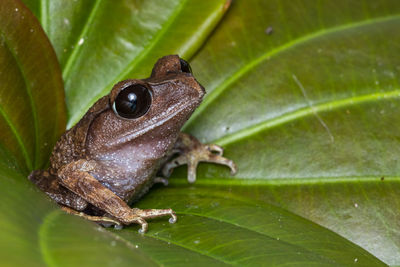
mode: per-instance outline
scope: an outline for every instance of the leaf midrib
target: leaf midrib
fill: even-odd
[[[349,30],[355,28],[377,23],[383,23],[388,21],[400,19],[400,15],[390,15],[392,16],[378,17],[373,19],[363,20],[351,23],[341,25],[327,29],[319,30],[310,33],[296,39],[290,41],[272,49],[250,61],[233,74],[227,79],[215,87],[215,89],[210,92],[185,125],[183,129],[185,129],[195,122],[197,117],[199,117],[207,108],[210,105],[228,88],[247,73],[266,60],[270,59],[270,58],[311,40],[319,38],[323,36],[335,33],[341,31]]]
[[[5,34],[0,30],[0,34],[3,38],[5,46],[12,56],[15,61],[17,66],[24,81],[26,94],[28,95],[29,103],[31,107],[32,113],[31,111],[33,121],[35,138],[34,151],[34,159],[31,159],[28,153],[27,149],[18,132],[9,118],[3,109],[1,109],[1,114],[4,118],[9,126],[22,150],[28,169],[33,169],[33,166],[36,166],[36,163],[39,157],[40,152],[38,148],[39,144],[39,129],[35,103],[32,96],[30,84],[27,79],[26,75],[20,62],[14,51],[8,42]]]
[[[285,113],[280,116],[274,117],[251,126],[237,131],[237,132],[224,136],[211,142],[224,146],[234,143],[249,137],[265,130],[271,129],[292,121],[305,117],[313,115],[317,117],[320,112],[337,110],[343,107],[375,101],[381,101],[400,97],[400,89],[390,91],[374,93],[362,95],[324,102],[316,105],[308,105],[307,101],[305,101],[305,107],[294,110],[294,111]]]
[[[71,71],[73,63],[75,62],[81,50],[82,45],[79,45],[79,43],[82,38],[86,41],[84,38],[87,33],[89,30],[89,26],[92,24],[93,20],[97,13],[97,9],[99,8],[100,4],[103,1],[99,0],[96,0],[96,1],[93,5],[92,9],[89,14],[88,18],[85,23],[78,38],[75,40],[75,44],[73,49],[66,61],[66,63],[62,73],[62,76],[64,80],[65,81],[69,80],[70,71]]]
[[[16,129],[1,106],[0,107],[0,113],[1,115],[9,126],[11,131],[14,135],[16,139],[18,144],[20,147],[26,163],[28,169],[32,169],[32,163],[30,159],[29,155],[23,141],[22,140]]]

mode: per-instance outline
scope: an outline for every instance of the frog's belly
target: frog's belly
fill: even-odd
[[[145,135],[130,142],[125,142],[117,146],[111,148],[105,147],[99,150],[93,149],[89,146],[87,150],[87,157],[91,159],[97,163],[95,170],[91,172],[95,178],[127,202],[137,199],[146,192],[153,184],[154,178],[160,166],[165,155],[172,149],[173,145],[176,141],[179,133],[171,134],[165,133],[166,136]]]
[[[105,161],[97,162],[94,170],[90,172],[97,180],[112,191],[126,202],[130,202],[139,198],[153,185],[155,176],[160,164],[160,160],[147,160],[145,161],[137,161],[125,162],[121,161],[117,162],[109,161]]]

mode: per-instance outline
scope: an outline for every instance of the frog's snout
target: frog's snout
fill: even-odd
[[[205,89],[199,82],[198,85],[196,88],[198,91],[201,99],[203,98],[206,93]]]

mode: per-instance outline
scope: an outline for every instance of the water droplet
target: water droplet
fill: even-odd
[[[268,35],[271,35],[273,32],[273,28],[274,27],[270,26],[265,29],[265,33]]]
[[[82,45],[84,42],[85,41],[84,38],[81,38],[78,43],[78,45]]]

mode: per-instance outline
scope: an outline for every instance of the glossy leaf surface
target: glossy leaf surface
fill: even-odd
[[[191,61],[195,75],[210,93],[185,129],[203,140],[224,145],[227,156],[235,160],[239,167],[239,173],[231,178],[225,168],[206,164],[200,165],[197,184],[187,186],[185,168],[176,171],[169,187],[156,187],[137,204],[141,208],[174,208],[179,215],[178,223],[170,225],[165,218],[149,221],[150,231],[144,236],[137,233],[138,226],[127,227],[123,230],[104,229],[78,218],[63,214],[24,179],[28,172],[16,166],[7,154],[15,155],[17,163],[20,150],[4,150],[0,167],[0,192],[5,201],[0,202],[1,225],[6,234],[2,236],[2,258],[13,264],[63,266],[90,265],[200,265],[275,265],[328,266],[369,265],[399,264],[399,188],[397,174],[397,133],[398,77],[399,23],[397,18],[400,5],[397,1],[369,1],[349,3],[345,1],[235,1],[210,38]],[[162,7],[158,1],[121,1],[125,6],[111,7],[104,1],[40,1],[25,0],[38,17],[53,43],[64,72],[71,123],[85,111],[84,105],[92,103],[98,95],[106,92],[111,81],[134,72],[145,77],[157,57],[170,53],[183,53],[189,57],[197,50],[226,8],[224,2],[211,1],[204,10],[185,1],[171,1],[165,14],[157,16],[154,7]],[[139,14],[133,31],[154,22],[154,32],[140,32],[124,46],[126,12]],[[197,25],[208,25],[206,29],[180,23],[201,15]],[[120,18],[122,27],[115,27],[116,19],[105,20],[104,15],[106,11],[110,18]],[[32,147],[34,135],[30,132],[26,142]],[[63,51],[69,45],[75,45],[73,51]],[[153,3],[153,9],[145,9],[148,3]],[[43,150],[40,156],[49,157]],[[187,40],[178,45],[176,40]]]
[[[398,190],[400,121],[398,117],[400,89],[399,85],[400,69],[399,60],[400,6],[398,1],[331,1],[237,1],[210,40],[192,62],[193,69],[207,69],[197,75],[210,93],[185,129],[210,142],[217,142],[226,148],[228,156],[234,159],[240,168],[236,184],[245,183],[263,189],[260,197],[331,229],[350,239],[390,264],[399,264],[400,255],[399,236],[399,201],[397,195]],[[229,173],[212,167],[204,167],[201,175],[212,178],[226,177]]]
[[[65,109],[63,87],[59,67],[54,52],[39,23],[20,2],[5,0],[0,3],[0,103],[0,147],[9,153],[9,160],[14,157],[21,169],[29,169],[42,167],[47,163],[49,154],[54,143],[65,128]]]

